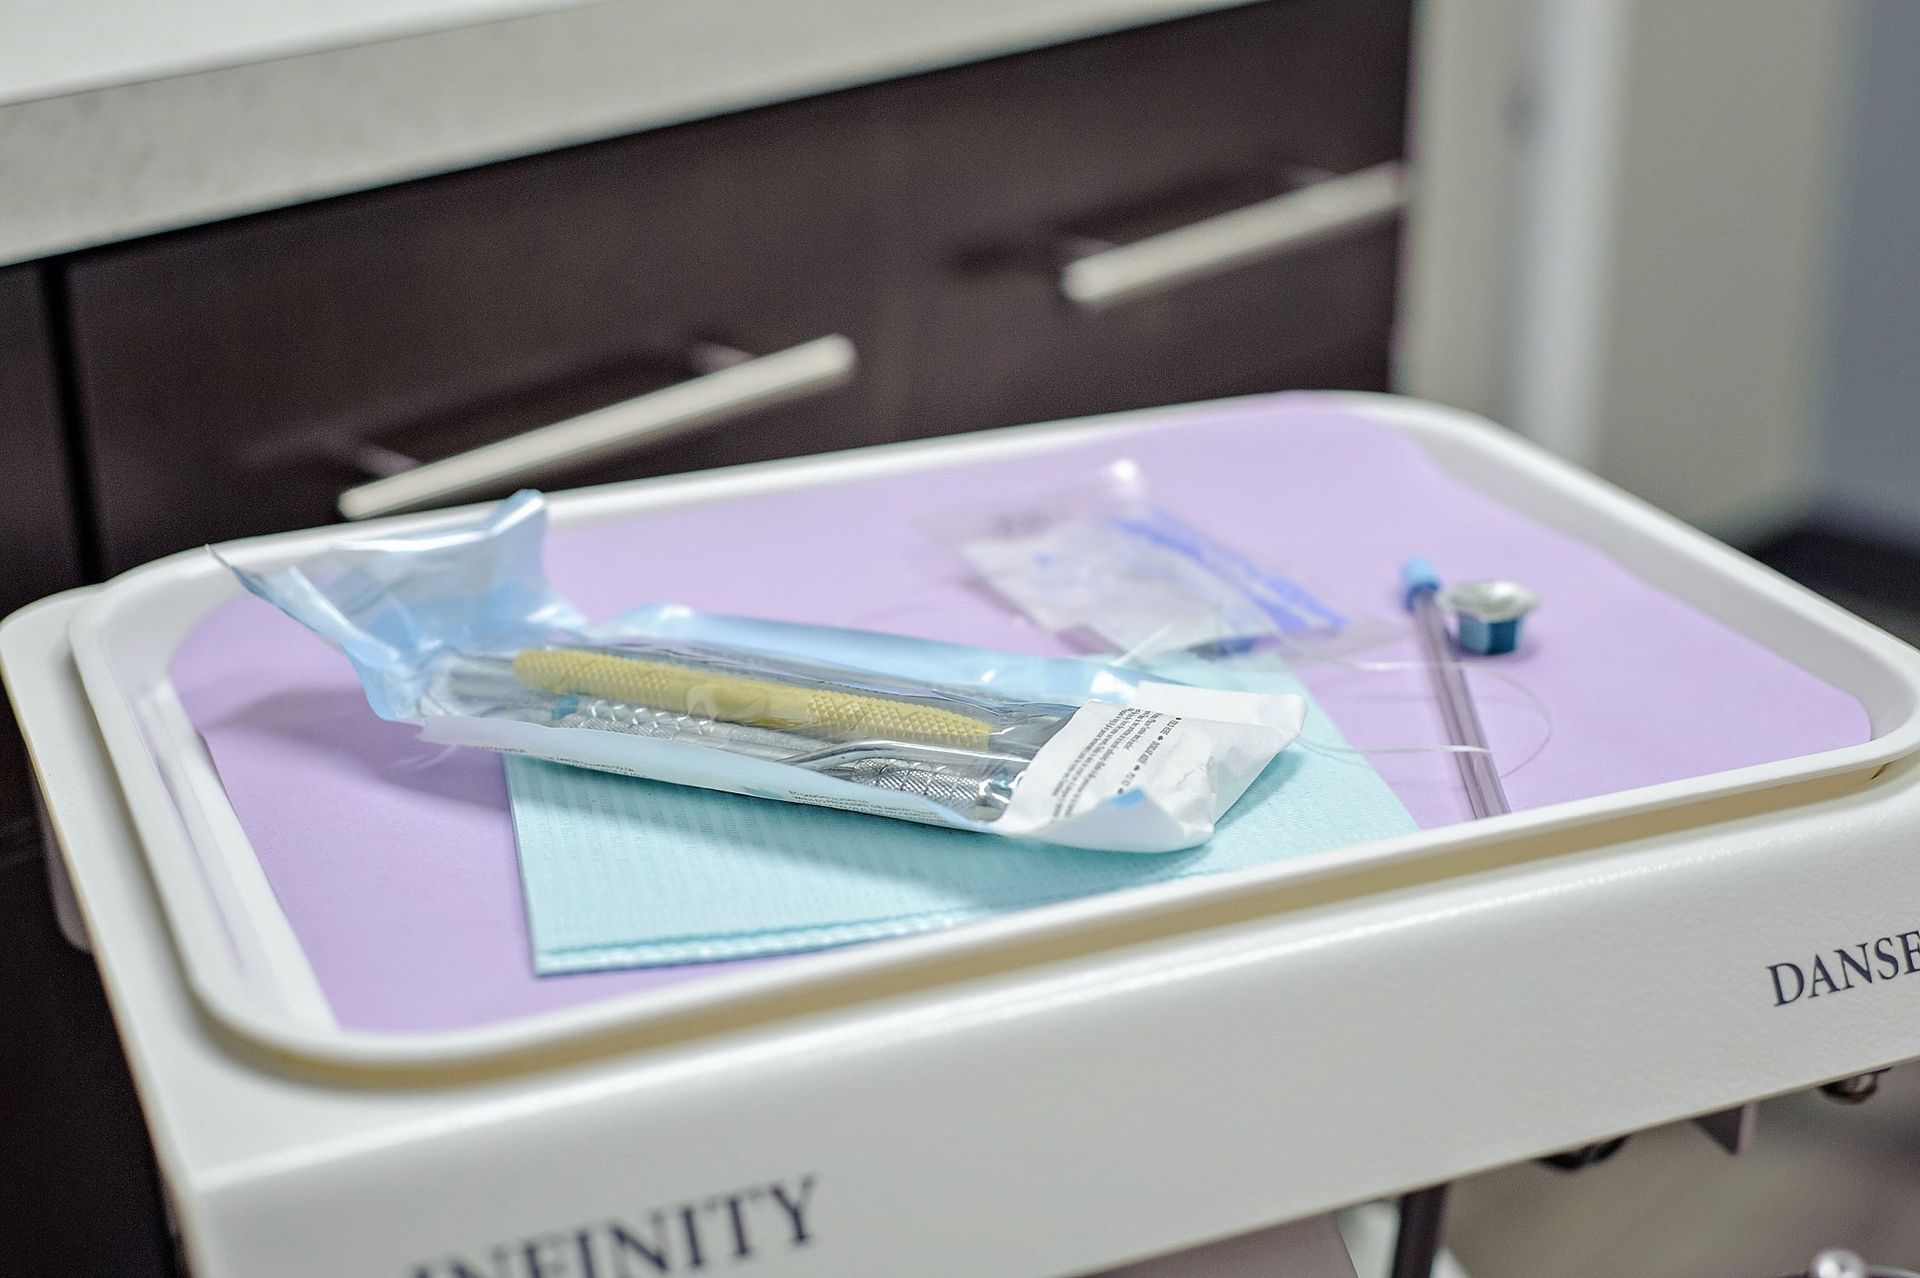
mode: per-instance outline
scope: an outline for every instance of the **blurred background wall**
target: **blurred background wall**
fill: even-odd
[[[1734,540],[1754,540],[1796,522],[1812,498],[1827,326],[1822,315],[1830,222],[1837,210],[1833,138],[1843,130],[1850,20],[1849,4],[1761,0],[1639,0],[1630,7],[1615,109],[1620,117],[1610,235],[1610,266],[1598,283],[1597,390],[1584,455],[1603,474],[1681,516]],[[1526,372],[1545,383],[1517,406],[1545,427],[1584,406],[1556,402],[1557,371],[1537,361]],[[1582,305],[1542,290],[1542,307]]]
[[[1919,194],[1920,4],[1905,0],[1433,0],[1425,15],[1415,113],[1423,189],[1416,207],[1399,364],[1404,389],[1488,413],[1707,530],[1750,545],[1810,523],[1920,546],[1920,261],[1911,230]]]
[[[1839,161],[1830,231],[1823,430],[1817,438],[1817,516],[1841,528],[1888,539],[1920,551],[1920,5],[1908,0],[1858,0],[1849,51],[1852,79],[1837,153]]]

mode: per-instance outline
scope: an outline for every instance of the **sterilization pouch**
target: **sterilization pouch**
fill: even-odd
[[[1091,849],[1156,853],[1194,846],[1300,730],[1305,705],[1298,696],[1196,688],[1089,661],[1030,657],[923,640],[780,622],[710,616],[672,605],[653,605],[595,626],[551,591],[541,566],[546,507],[538,493],[518,494],[471,524],[350,543],[296,566],[261,574],[232,569],[246,587],[340,648],[354,665],[372,709],[386,719],[416,724],[432,742],[485,748],[662,781]]]

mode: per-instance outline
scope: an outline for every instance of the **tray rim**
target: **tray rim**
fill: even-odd
[[[280,1056],[352,1070],[407,1071],[473,1066],[596,1039],[760,996],[795,993],[919,964],[952,961],[1014,943],[1116,926],[1276,887],[1396,865],[1493,841],[1537,837],[1597,822],[1880,767],[1920,749],[1920,652],[1772,571],[1472,413],[1391,395],[1310,393],[1412,434],[1448,438],[1527,471],[1648,536],[1770,605],[1787,608],[1900,681],[1909,701],[1902,719],[1863,743],[1804,756],[1538,808],[1486,821],[1455,824],[1212,876],[1115,891],[972,922],[952,929],[821,953],[483,1025],[431,1031],[370,1031],[300,1022],[264,1005],[236,975],[218,937],[225,920],[205,893],[195,895],[202,851],[185,838],[177,803],[150,748],[131,693],[115,677],[108,633],[118,616],[205,559],[203,550],[185,551],[129,571],[101,587],[77,612],[68,631],[75,659],[190,988],[207,1012],[229,1029]],[[1169,425],[1169,411],[1193,414],[1281,398],[1257,395],[880,446],[552,494],[555,523],[562,526],[652,509],[1065,447],[1097,435]],[[476,506],[225,542],[222,553],[255,564],[308,554],[340,534],[425,528],[469,516]]]

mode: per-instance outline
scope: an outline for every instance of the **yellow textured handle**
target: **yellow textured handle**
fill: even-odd
[[[514,656],[513,675],[520,684],[543,691],[601,698],[677,713],[687,713],[722,721],[789,730],[815,737],[844,742],[872,738],[986,750],[990,724],[954,711],[867,695],[743,677],[658,661],[576,649],[526,649]]]

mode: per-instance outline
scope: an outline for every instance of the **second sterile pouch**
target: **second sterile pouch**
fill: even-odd
[[[1296,696],[1194,688],[1090,661],[1029,657],[903,637],[862,634],[857,646],[836,628],[712,616],[661,604],[591,626],[551,590],[540,565],[546,510],[539,494],[521,493],[471,525],[353,543],[292,568],[262,574],[233,569],[248,589],[341,648],[355,667],[376,714],[419,726],[425,738],[681,784],[1092,849],[1157,853],[1196,845],[1300,729],[1305,704]]]
[[[1322,642],[1346,629],[1350,622],[1290,579],[1260,566],[1153,502],[1140,467],[1126,460],[1106,464],[1085,481],[1037,500],[975,504],[932,521],[940,538],[955,548],[985,586],[1035,623],[1086,648],[1140,658],[1197,649],[1234,649],[1273,639]]]

